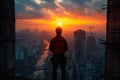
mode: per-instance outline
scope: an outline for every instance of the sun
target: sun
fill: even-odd
[[[62,22],[58,22],[58,26],[62,27],[60,26],[62,26]]]

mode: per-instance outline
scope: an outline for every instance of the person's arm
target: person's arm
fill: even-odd
[[[53,40],[50,41],[49,50],[53,52]]]
[[[65,39],[65,51],[69,50],[68,49],[67,41]]]

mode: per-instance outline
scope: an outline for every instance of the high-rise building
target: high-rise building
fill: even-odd
[[[86,34],[85,31],[82,30],[78,30],[74,32],[74,40],[75,38],[74,43],[75,54],[76,62],[79,63],[83,63],[84,59],[85,61],[85,55],[84,57],[85,53],[85,44],[86,40],[85,42],[86,38]]]
[[[87,58],[88,60],[92,60],[92,58],[95,54],[96,50],[96,40],[94,36],[92,35],[91,35],[87,37],[87,41],[86,44],[87,42],[86,46],[87,44],[86,48],[86,52]]]
[[[107,41],[106,56],[106,80],[120,80],[120,0],[108,0],[108,5],[107,10],[108,8],[107,13]]]
[[[96,56],[96,41],[95,37],[91,34],[87,36],[86,43],[86,54],[85,67],[85,71],[84,72],[85,76],[84,80],[93,80],[93,78],[94,72],[93,74],[94,70],[93,72],[94,68],[94,59],[95,61],[94,57]],[[92,32],[91,31],[91,33],[92,33]]]
[[[75,31],[74,34],[74,44],[75,56],[76,64],[77,76],[77,80],[80,80],[84,78],[84,65],[86,56],[85,52],[86,54],[85,50],[86,52],[85,48],[86,49],[85,47],[86,43],[86,32],[80,29],[80,30]]]

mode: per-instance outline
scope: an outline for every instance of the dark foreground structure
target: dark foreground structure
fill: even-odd
[[[106,56],[106,80],[120,80],[120,0],[108,0],[107,16],[107,41]]]
[[[14,80],[15,72],[15,63],[14,48],[14,41],[15,35],[14,37],[15,33],[15,20],[14,5],[14,0],[0,0],[0,79],[3,80]]]

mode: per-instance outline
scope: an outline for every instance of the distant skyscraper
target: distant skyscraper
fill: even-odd
[[[86,51],[87,59],[90,60],[91,60],[94,55],[95,55],[96,47],[96,40],[94,36],[92,35],[91,35],[87,37],[87,45],[86,43],[87,47],[86,45]]]
[[[83,79],[84,75],[84,65],[86,56],[85,52],[86,54],[85,49],[85,47],[86,43],[85,45],[86,41],[86,32],[80,29],[80,30],[75,31],[74,34],[74,41],[75,55],[76,64],[77,72],[77,80],[79,80]]]
[[[75,55],[77,63],[83,63],[83,62],[85,58],[84,54],[85,56],[85,43],[86,35],[85,31],[81,30],[78,30],[74,32],[74,40],[75,38],[74,42],[75,54]]]

